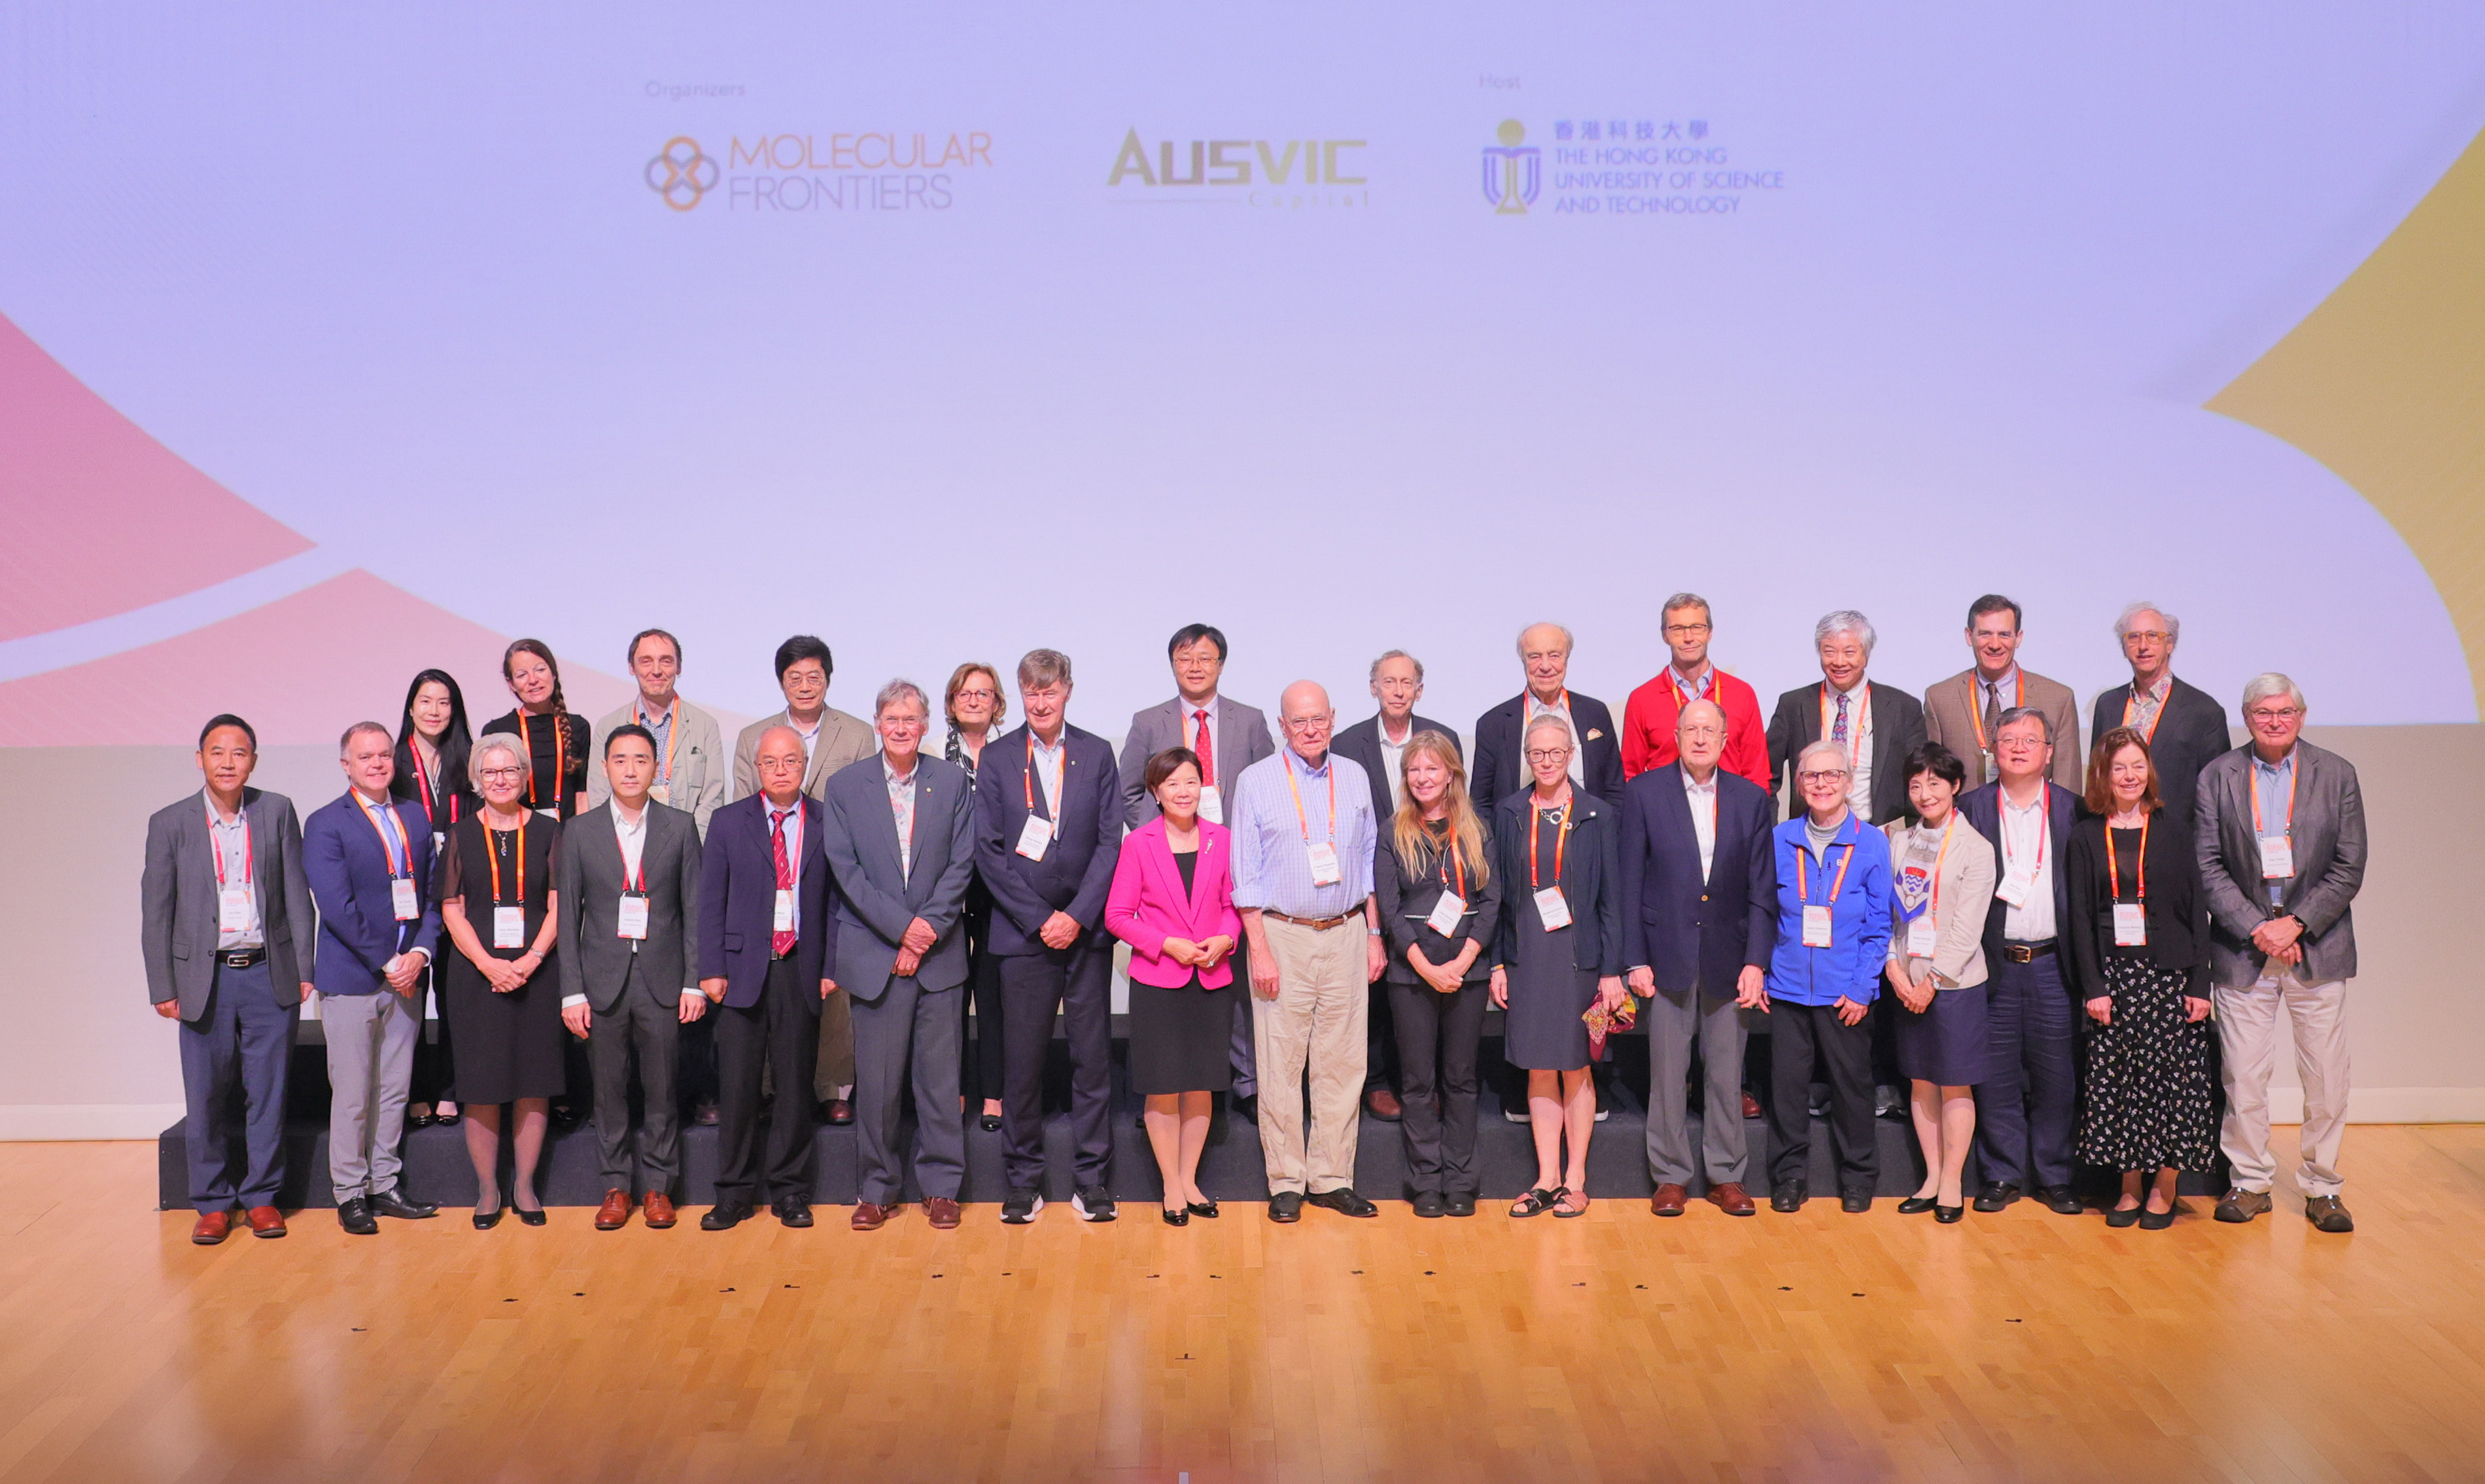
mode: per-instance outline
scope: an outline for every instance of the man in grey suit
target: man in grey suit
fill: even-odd
[[[2241,705],[2252,741],[2208,764],[2199,776],[2195,822],[2197,851],[2211,920],[2212,994],[2220,1036],[2226,1107],[2220,1143],[2232,1167],[2232,1187],[2215,1209],[2218,1220],[2240,1223],[2272,1209],[2268,1092],[2280,1012],[2290,1021],[2304,1098],[2297,1180],[2310,1223],[2325,1232],[2352,1231],[2337,1167],[2349,1091],[2349,1062],[2344,1021],[2345,991],[2357,969],[2351,904],[2364,875],[2367,842],[2358,776],[2347,760],[2299,740],[2307,709],[2301,690],[2283,674],[2267,673],[2247,684]]]
[[[177,1021],[186,1106],[185,1146],[192,1203],[199,1213],[191,1239],[212,1246],[228,1235],[236,1204],[257,1237],[283,1237],[287,1228],[275,1201],[282,1178],[282,1134],[288,1067],[300,1005],[311,991],[315,928],[295,811],[287,797],[246,787],[257,761],[255,731],[239,716],[219,714],[203,728],[197,757],[206,787],[153,814],[149,823],[142,878],[141,946],[150,999],[160,1015]],[[238,1090],[244,1110],[241,1128],[233,1128],[230,1110]],[[238,1134],[245,1158],[237,1169],[232,1147]]]
[[[1188,746],[1201,759],[1202,785],[1199,808],[1201,817],[1221,824],[1232,785],[1249,766],[1274,754],[1275,748],[1263,712],[1219,694],[1218,686],[1229,650],[1225,636],[1214,626],[1194,623],[1178,630],[1168,643],[1168,656],[1178,690],[1177,698],[1136,713],[1118,758],[1126,826],[1134,829],[1156,818],[1158,806],[1143,782],[1147,763],[1158,751]],[[1255,1114],[1257,1086],[1250,995],[1239,999],[1230,1052],[1234,1075],[1228,1097],[1229,1107],[1248,1118]],[[1239,942],[1234,955],[1236,983],[1247,983],[1247,950]]]
[[[915,684],[897,679],[882,688],[874,707],[881,755],[853,765],[832,777],[824,800],[823,846],[839,892],[834,979],[853,1002],[860,1200],[850,1222],[857,1230],[876,1230],[895,1212],[906,1174],[899,1145],[903,1092],[911,1077],[917,1128],[914,1167],[928,1222],[938,1230],[957,1228],[966,1137],[960,1096],[962,1012],[947,996],[966,981],[965,900],[973,870],[971,792],[964,769],[919,753],[930,716],[928,699]]]
[[[1923,699],[1925,740],[1943,744],[1963,762],[1969,791],[1999,777],[1994,763],[2000,715],[2021,707],[2044,714],[2050,726],[2054,749],[2052,782],[2076,794],[2084,791],[2087,764],[2074,694],[2068,687],[2021,668],[2016,657],[2024,636],[2020,607],[2006,595],[1986,594],[1974,601],[1968,614],[1967,639],[1976,661],[1969,669],[1929,687]]]
[[[671,1197],[681,1173],[678,1117],[673,1089],[679,1027],[701,1019],[709,1003],[696,982],[701,837],[691,813],[653,800],[651,791],[661,766],[653,733],[632,722],[615,728],[603,742],[607,801],[564,824],[557,868],[563,1020],[572,1034],[587,1039],[592,1078],[594,1120],[607,1193],[594,1224],[602,1231],[626,1225],[634,1191],[642,1192],[646,1226],[663,1230],[676,1222]],[[633,1171],[628,1104],[629,1066],[636,1049],[645,1120],[643,1158]]]
[[[724,752],[719,726],[713,716],[680,699],[676,690],[682,661],[677,639],[662,629],[648,629],[634,636],[626,660],[640,689],[630,702],[594,721],[592,735],[593,754],[600,758],[613,732],[633,723],[650,731],[657,759],[654,781],[647,794],[655,802],[691,813],[702,842],[713,811],[732,797],[731,758]],[[613,795],[605,769],[590,769],[587,793],[589,807],[605,804]]]

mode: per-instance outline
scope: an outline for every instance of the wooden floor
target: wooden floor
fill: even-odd
[[[1352,1481],[1993,1479],[2474,1480],[2485,1476],[2485,1127],[2354,1127],[2347,1141],[2357,1235],[2322,1237],[2290,1205],[2246,1228],[2215,1226],[2198,1201],[2170,1232],[2118,1231],[2022,1205],[1953,1228],[1816,1201],[1799,1217],[1652,1219],[1639,1202],[1601,1201],[1584,1221],[1417,1220],[1399,1202],[1368,1224],[1315,1210],[1287,1230],[1247,1205],[1176,1231],[1140,1206],[1112,1226],[1084,1227],[1056,1207],[1032,1228],[1005,1228],[981,1205],[959,1232],[932,1233],[916,1211],[866,1237],[826,1207],[818,1229],[595,1233],[588,1210],[557,1208],[547,1228],[473,1232],[461,1211],[348,1239],[326,1212],[304,1213],[287,1240],[191,1247],[187,1213],[150,1211],[154,1151],[148,1144],[0,1146],[0,1179],[17,1194],[0,1231],[0,1480],[429,1480],[1070,1479]]]

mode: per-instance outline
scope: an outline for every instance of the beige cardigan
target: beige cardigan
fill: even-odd
[[[1934,900],[1938,939],[1932,961],[1937,988],[1960,988],[1983,984],[1989,975],[1981,942],[1998,876],[1993,846],[1952,807],[1953,829],[1939,870]],[[1891,848],[1893,923],[1888,960],[1895,964],[1906,958],[1906,930],[1895,883],[1903,869],[1905,845],[1913,827],[1902,821],[1884,826]]]

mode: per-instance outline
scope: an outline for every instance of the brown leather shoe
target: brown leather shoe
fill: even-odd
[[[280,1209],[271,1205],[251,1207],[247,1213],[247,1223],[254,1236],[260,1238],[281,1238],[287,1234],[287,1227]]]
[[[897,1209],[892,1205],[884,1205],[862,1201],[856,1205],[850,1221],[851,1228],[856,1230],[866,1231],[879,1229]]]
[[[833,1126],[846,1126],[852,1124],[855,1118],[850,1098],[833,1098],[827,1101],[824,1114],[825,1121]]]
[[[1763,1112],[1756,1095],[1747,1090],[1741,1093],[1741,1116],[1747,1121],[1756,1120],[1763,1118]]]
[[[1657,1186],[1652,1198],[1651,1206],[1652,1214],[1661,1217],[1678,1217],[1685,1213],[1688,1193],[1682,1184],[1665,1183]]]
[[[1382,1120],[1394,1122],[1401,1121],[1404,1115],[1404,1106],[1397,1094],[1386,1086],[1373,1088],[1366,1093],[1364,1101],[1366,1110],[1374,1117]]]
[[[614,1188],[608,1191],[593,1222],[597,1230],[616,1230],[625,1225],[631,1212],[632,1202],[627,1190]]]
[[[1756,1213],[1756,1202],[1738,1182],[1721,1182],[1711,1187],[1705,1198],[1732,1216],[1747,1217]]]
[[[229,1235],[232,1224],[232,1213],[229,1209],[199,1213],[191,1233],[191,1240],[198,1245],[218,1245]]]
[[[950,1198],[928,1197],[922,1202],[929,1225],[936,1229],[955,1229],[961,1224],[961,1209],[958,1201]]]
[[[669,1197],[662,1191],[650,1191],[645,1194],[642,1204],[644,1225],[653,1229],[668,1229],[675,1225],[677,1214]]]
[[[2323,1196],[2307,1199],[2307,1218],[2321,1231],[2333,1233],[2351,1233],[2354,1228],[2352,1218],[2337,1196]]]

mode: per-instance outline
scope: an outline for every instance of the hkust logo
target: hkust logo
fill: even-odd
[[[1517,120],[1505,120],[1497,129],[1498,147],[1487,147],[1483,151],[1483,184],[1485,196],[1498,214],[1524,214],[1538,199],[1542,182],[1541,148],[1524,147],[1525,127]]]
[[[1335,209],[1372,205],[1363,157],[1365,139],[1307,137],[1273,139],[1159,139],[1152,144],[1133,127],[1127,132],[1106,181],[1117,200],[1137,203],[1217,202],[1269,210]]]
[[[642,180],[672,212],[695,211],[711,194],[723,194],[728,212],[801,214],[946,210],[954,203],[960,175],[992,168],[992,136],[983,131],[924,132],[866,130],[854,132],[764,134],[749,139],[736,135],[729,140],[723,162],[705,152],[695,137],[673,136],[642,166]]]

